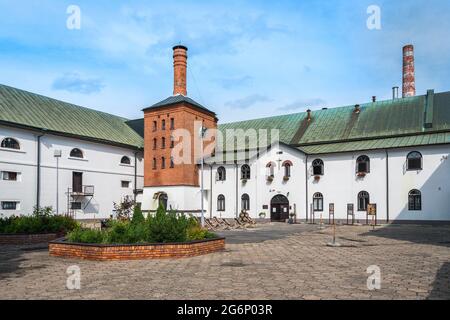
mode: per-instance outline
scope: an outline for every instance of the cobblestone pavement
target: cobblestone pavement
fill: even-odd
[[[0,299],[240,299],[450,299],[450,226],[427,226],[399,225],[378,227],[375,232],[366,226],[337,226],[338,241],[342,246],[338,248],[325,246],[331,239],[332,228],[321,230],[316,226],[304,225],[266,224],[250,231],[231,231],[222,233],[228,238],[226,251],[199,257],[174,260],[154,260],[123,262],[100,262],[82,261],[49,257],[45,246],[19,247],[0,247]],[[77,264],[81,269],[81,290],[72,291],[66,290],[67,268]],[[377,265],[381,271],[381,289],[373,291],[367,290],[367,267]]]

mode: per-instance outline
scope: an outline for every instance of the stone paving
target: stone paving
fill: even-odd
[[[221,233],[227,237],[227,248],[225,252],[187,259],[155,260],[120,262],[102,262],[80,261],[49,257],[45,246],[14,247],[10,246],[0,247],[0,299],[315,299],[450,299],[450,226],[426,226],[402,225],[382,226],[373,231],[368,226],[337,226],[338,242],[343,246],[336,248],[325,246],[331,239],[332,228],[320,230],[317,225],[305,225],[267,224],[248,231],[230,231]],[[81,269],[81,289],[72,291],[66,289],[67,267],[77,264]],[[379,266],[381,273],[381,290],[367,290],[367,268],[372,265]]]

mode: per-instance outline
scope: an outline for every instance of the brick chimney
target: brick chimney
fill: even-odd
[[[174,96],[180,94],[187,97],[187,83],[186,79],[187,67],[187,54],[188,48],[179,44],[178,46],[173,47],[174,72],[174,93],[173,91]]]
[[[403,47],[403,98],[407,97],[411,97],[416,95],[415,82],[415,77],[414,54],[414,49],[413,45],[407,45]]]

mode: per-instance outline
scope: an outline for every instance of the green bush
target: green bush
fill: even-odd
[[[44,208],[35,208],[33,214],[30,216],[12,216],[8,218],[0,218],[0,233],[14,234],[21,233],[29,234],[34,233],[66,233],[76,228],[78,224],[75,220],[69,217],[54,215],[51,207],[46,207]]]
[[[132,223],[134,224],[138,224],[143,223],[145,222],[145,218],[140,207],[139,206],[135,206],[132,219]]]
[[[68,235],[68,242],[95,243],[120,244],[151,243],[157,243],[182,242],[207,239],[216,237],[215,235],[200,227],[198,221],[194,218],[188,218],[184,215],[179,215],[174,212],[167,213],[163,207],[159,207],[154,217],[149,215],[146,220],[140,210],[135,210],[132,221],[110,221],[108,230],[98,231],[88,230],[77,228]]]

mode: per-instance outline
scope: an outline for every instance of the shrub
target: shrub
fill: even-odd
[[[149,215],[146,220],[140,210],[135,209],[132,221],[109,221],[107,230],[99,231],[77,228],[67,236],[69,242],[94,243],[121,244],[150,243],[187,242],[185,241],[200,240],[214,238],[215,235],[206,230],[201,228],[196,218],[188,218],[184,215],[179,215],[174,212],[167,213],[163,207],[159,207],[154,217]]]
[[[54,215],[51,207],[46,207],[44,208],[35,208],[33,214],[30,216],[12,216],[8,218],[0,218],[0,233],[10,233],[8,234],[24,233],[28,234],[35,233],[65,233],[74,229],[78,226],[78,223],[73,219],[69,217]]]
[[[135,224],[140,224],[145,222],[145,218],[140,207],[135,205],[132,219],[132,223]]]

